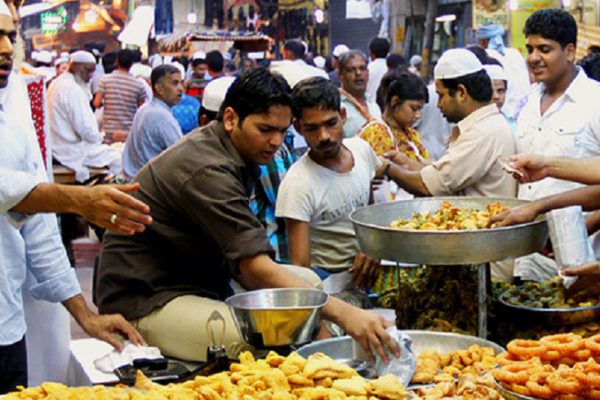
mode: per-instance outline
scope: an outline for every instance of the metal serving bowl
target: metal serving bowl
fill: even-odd
[[[245,342],[256,348],[263,349],[305,344],[313,340],[319,328],[321,310],[328,301],[328,296],[325,292],[315,289],[284,288],[280,289],[266,289],[247,292],[232,296],[225,300],[230,309],[238,331]]]
[[[536,322],[541,324],[559,326],[580,324],[600,320],[600,305],[566,308],[536,308],[524,306],[514,305],[507,301],[508,293],[504,292],[498,299],[507,315],[510,315],[511,320],[523,321],[529,324]]]
[[[524,204],[527,201],[505,198],[453,197],[435,197],[393,202],[369,206],[357,209],[350,215],[361,250],[373,258],[396,261],[402,263],[412,263],[436,265],[455,265],[478,264],[526,255],[542,249],[548,239],[548,231],[545,219],[542,215],[533,222],[513,226],[488,229],[452,231],[423,231],[395,229],[388,227],[393,220],[411,217],[413,213],[434,212],[440,209],[443,201],[448,199],[453,205],[466,209],[484,209],[488,203],[500,202],[510,208]]]

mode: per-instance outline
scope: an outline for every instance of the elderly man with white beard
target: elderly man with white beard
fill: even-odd
[[[78,182],[83,182],[89,178],[89,167],[101,168],[107,166],[114,175],[121,172],[121,153],[115,149],[103,144],[103,135],[100,131],[95,117],[90,105],[91,95],[87,86],[91,79],[96,67],[96,61],[93,55],[86,51],[77,51],[70,55],[68,70],[52,82],[48,90],[48,103],[53,157],[63,165],[75,171],[75,177]]]

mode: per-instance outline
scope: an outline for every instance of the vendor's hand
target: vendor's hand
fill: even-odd
[[[566,276],[576,276],[579,278],[572,286],[567,289],[567,295],[579,299],[600,296],[600,263],[595,262],[576,267],[570,268],[562,270],[562,274]]]
[[[508,210],[502,213],[492,216],[489,221],[489,226],[493,225],[498,227],[515,225],[530,222],[534,220],[539,215],[534,203],[527,203],[522,205]]]
[[[100,315],[92,314],[85,319],[81,321],[80,325],[88,335],[111,344],[115,348],[120,351],[123,349],[123,343],[114,335],[119,335],[136,345],[144,345],[146,344],[143,338],[137,330],[119,314],[107,315]]]
[[[409,168],[411,159],[405,154],[396,150],[394,150],[384,154],[383,157],[400,166],[404,168]]]
[[[522,183],[533,182],[538,181],[547,177],[546,164],[546,159],[544,156],[533,154],[519,154],[508,157],[507,161],[509,166],[516,169],[524,175],[516,178]]]
[[[352,280],[356,287],[362,289],[366,289],[372,286],[376,278],[378,267],[380,266],[379,262],[369,257],[365,254],[361,252],[355,258],[352,266],[349,270],[352,276]]]
[[[395,357],[400,357],[400,350],[396,341],[389,336],[385,329],[394,324],[394,322],[385,320],[383,317],[359,308],[353,307],[355,311],[344,314],[341,318],[339,325],[361,345],[372,361],[374,361],[374,357],[373,350],[375,350],[387,365],[389,361],[384,350],[385,345]]]
[[[125,235],[132,235],[138,232],[143,232],[146,225],[152,224],[152,218],[148,214],[150,210],[146,204],[132,197],[129,193],[133,193],[139,189],[139,183],[134,184],[114,185],[100,185],[89,188],[85,188],[86,192],[77,201],[76,212],[92,223],[113,232]],[[112,217],[116,214],[116,219]]]

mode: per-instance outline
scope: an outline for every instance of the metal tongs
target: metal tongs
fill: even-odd
[[[221,358],[227,359],[226,347],[223,342],[225,337],[226,324],[224,318],[221,313],[216,310],[211,314],[206,323],[206,328],[207,334],[210,340],[210,345],[207,349],[207,363]],[[218,329],[218,324],[220,324],[220,336]],[[216,330],[217,334],[214,334]]]

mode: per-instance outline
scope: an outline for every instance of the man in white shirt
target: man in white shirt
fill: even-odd
[[[16,385],[27,385],[27,357],[25,347],[25,335],[26,327],[23,308],[23,285],[28,274],[34,277],[29,283],[30,296],[52,302],[62,302],[87,333],[104,340],[118,347],[122,346],[111,334],[123,333],[136,343],[144,342],[138,333],[120,316],[97,316],[90,311],[82,297],[78,281],[69,263],[59,235],[55,216],[51,214],[24,215],[6,205],[20,201],[22,186],[6,188],[0,184],[0,203],[2,210],[0,214],[0,275],[4,277],[0,282],[0,322],[2,326],[0,333],[0,394],[16,389]],[[23,177],[29,177],[29,181],[43,182],[46,178],[44,167],[36,140],[31,130],[25,129],[23,123],[17,123],[14,113],[9,114],[0,103],[0,181],[11,183],[10,170]],[[13,42],[16,37],[16,9],[11,12],[4,1],[0,1],[0,89],[8,88],[13,56]]]
[[[353,209],[368,205],[370,192],[370,183],[381,163],[367,142],[359,138],[344,139],[342,127],[345,119],[345,111],[341,106],[339,93],[334,84],[324,78],[316,77],[303,80],[294,87],[294,127],[307,141],[310,149],[290,169],[281,184],[277,199],[275,216],[286,219],[290,262],[295,265],[322,269],[332,273],[349,270],[357,287],[368,287],[372,280],[378,264],[360,252],[358,244],[349,216]]]
[[[583,70],[574,65],[577,39],[577,26],[575,20],[568,12],[556,9],[545,9],[534,12],[528,19],[525,26],[526,44],[528,53],[527,62],[533,76],[537,83],[520,115],[517,123],[519,146],[519,152],[561,157],[584,158],[600,155],[600,84],[588,78]],[[515,275],[527,279],[546,279],[556,274],[557,270],[554,261],[539,254],[536,254],[516,260]],[[538,182],[522,184],[519,188],[519,198],[531,200],[567,191],[580,186],[575,183],[549,177]]]
[[[358,50],[352,50],[342,54],[339,59],[338,72],[341,83],[342,105],[346,111],[346,121],[343,128],[345,138],[350,138],[356,136],[363,125],[370,119],[381,119],[381,110],[375,101],[370,101],[366,96],[367,83],[369,79],[369,73],[367,65],[367,58],[365,54]]]
[[[375,37],[370,40],[369,47],[371,61],[368,65],[369,75],[366,93],[366,96],[369,101],[376,102],[377,98],[377,91],[384,75],[388,70],[386,59],[390,48],[390,44],[387,38]]]
[[[88,167],[108,167],[113,174],[118,174],[121,170],[121,153],[115,149],[102,144],[103,136],[99,130],[97,122],[90,105],[90,96],[87,86],[96,68],[94,55],[86,51],[78,51],[70,55],[69,70],[53,81],[48,90],[48,107],[52,140],[52,149],[53,157],[63,165],[75,171],[75,179],[81,183],[89,178],[89,172]]]

